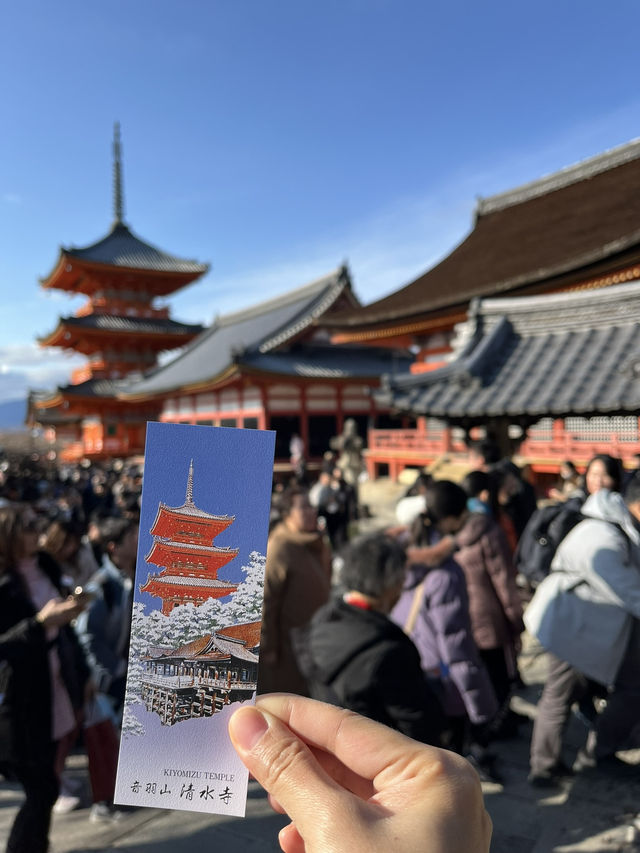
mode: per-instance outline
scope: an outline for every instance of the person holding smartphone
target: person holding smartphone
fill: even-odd
[[[7,845],[8,853],[46,853],[52,808],[58,795],[59,782],[55,767],[58,746],[75,730],[89,673],[76,637],[70,625],[82,610],[82,604],[72,596],[65,596],[61,589],[59,568],[55,562],[38,553],[38,524],[35,512],[29,505],[15,504],[0,507],[0,772],[19,781],[24,788],[25,798],[11,829]]]

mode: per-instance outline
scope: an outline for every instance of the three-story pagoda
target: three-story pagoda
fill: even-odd
[[[176,606],[192,602],[196,607],[211,598],[216,599],[224,597],[236,591],[237,585],[218,579],[217,572],[238,555],[239,549],[212,545],[213,540],[233,523],[235,516],[214,515],[198,508],[193,502],[193,461],[190,462],[185,501],[180,507],[172,507],[160,502],[154,522],[150,530],[155,542],[144,560],[162,568],[161,573],[149,575],[141,590],[162,599],[162,613],[167,616]]]
[[[207,265],[174,256],[146,242],[133,233],[124,220],[121,148],[119,127],[116,123],[114,137],[114,220],[111,230],[104,238],[86,247],[62,247],[53,271],[40,282],[44,289],[64,291],[71,295],[85,294],[88,300],[73,315],[60,317],[54,330],[39,339],[40,346],[57,347],[87,356],[87,364],[73,372],[70,384],[59,387],[52,393],[31,395],[31,420],[55,430],[55,438],[67,441],[64,458],[69,459],[133,455],[144,451],[146,420],[155,420],[160,412],[157,405],[137,405],[118,399],[118,394],[134,376],[140,376],[157,365],[160,353],[185,346],[203,329],[202,325],[177,322],[169,317],[169,308],[156,303],[202,276],[208,269]]]

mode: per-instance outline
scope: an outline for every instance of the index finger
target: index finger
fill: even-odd
[[[441,766],[446,755],[447,764],[450,757],[454,764],[459,757],[440,749],[416,742],[382,724],[335,706],[302,697],[286,694],[268,694],[257,697],[256,705],[282,720],[288,728],[309,745],[333,755],[353,772],[365,779],[373,781],[378,776],[394,766],[409,766],[413,758],[419,758],[423,769],[427,770],[430,764]],[[463,764],[465,759],[458,759]]]

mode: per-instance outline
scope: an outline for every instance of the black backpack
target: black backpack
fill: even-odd
[[[543,507],[535,511],[529,520],[519,540],[514,559],[516,568],[529,582],[533,586],[537,586],[549,573],[552,561],[558,546],[572,528],[585,518],[580,511],[582,501],[578,499],[571,499],[566,502]]]

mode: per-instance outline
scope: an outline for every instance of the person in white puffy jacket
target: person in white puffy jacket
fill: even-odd
[[[572,705],[586,692],[588,678],[610,688],[606,708],[597,718],[586,745],[579,753],[573,767],[574,771],[596,766],[599,761],[613,757],[640,723],[640,527],[640,476],[635,476],[626,490],[625,499],[618,493],[603,489],[589,497],[581,509],[585,519],[572,529],[558,547],[549,576],[542,581],[525,613],[525,626],[550,653],[549,674],[539,703],[532,736],[529,781],[536,786],[554,785],[567,769],[561,760],[562,736]]]

